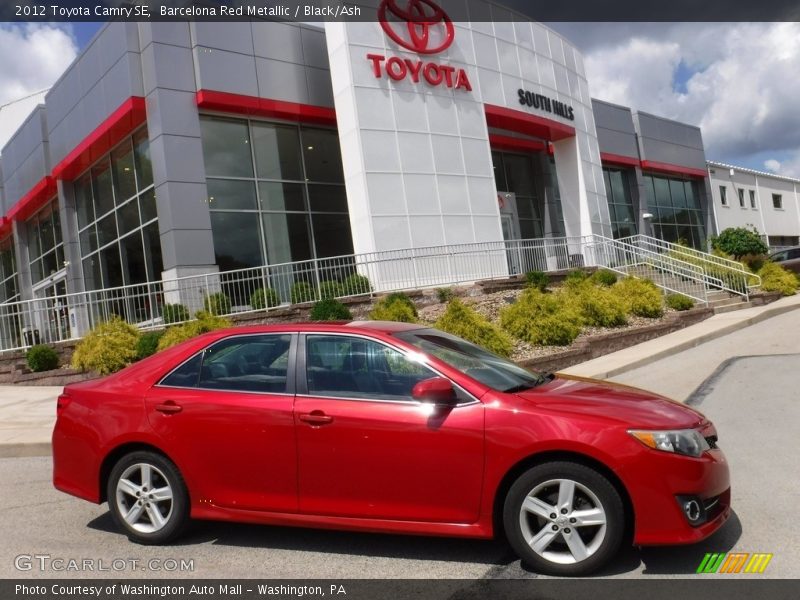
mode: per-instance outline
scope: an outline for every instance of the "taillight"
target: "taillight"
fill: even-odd
[[[68,393],[63,393],[58,396],[57,403],[57,413],[58,413],[65,409],[70,402],[71,398]]]

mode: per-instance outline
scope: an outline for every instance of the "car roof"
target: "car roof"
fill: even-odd
[[[229,328],[212,332],[220,336],[231,334],[246,334],[280,332],[303,332],[314,331],[350,333],[365,332],[380,333],[389,335],[399,332],[419,329],[425,327],[415,324],[386,321],[326,321],[322,322],[296,322],[242,326]]]

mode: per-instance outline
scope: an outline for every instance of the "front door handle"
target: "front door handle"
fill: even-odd
[[[323,411],[316,410],[309,413],[299,414],[299,420],[313,426],[327,425],[333,422],[333,417],[326,415]]]
[[[182,406],[178,405],[173,401],[169,400],[161,404],[155,405],[155,410],[164,414],[174,414],[178,413],[182,411]]]

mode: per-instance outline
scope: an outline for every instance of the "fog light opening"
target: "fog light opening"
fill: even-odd
[[[702,512],[700,504],[696,500],[692,499],[684,502],[683,507],[684,512],[689,522],[693,524],[698,522],[702,516]]]

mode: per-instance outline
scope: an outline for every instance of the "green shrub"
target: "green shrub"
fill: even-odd
[[[446,310],[435,323],[435,327],[443,331],[453,334],[482,347],[498,355],[508,357],[513,352],[513,343],[506,333],[490,322],[484,317],[457,299],[452,299],[448,304]]]
[[[500,322],[502,327],[513,336],[533,344],[544,345],[570,345],[580,333],[582,320],[575,308],[568,302],[565,294],[545,294],[535,289],[528,289],[523,292],[515,303],[500,312]]]
[[[748,254],[740,258],[740,262],[747,266],[753,273],[757,273],[767,262],[770,259],[765,255],[760,255]]]
[[[417,322],[418,313],[416,307],[411,299],[406,295],[402,293],[392,293],[379,301],[370,313],[369,318],[373,320],[394,321],[398,322],[413,323]]]
[[[751,230],[744,227],[728,228],[724,230],[717,236],[712,236],[710,239],[712,247],[736,258],[737,260],[746,255],[762,255],[768,253],[768,248],[755,228]]]
[[[340,297],[344,295],[343,287],[341,283],[337,281],[330,280],[321,282],[319,287],[320,299],[327,299]]]
[[[628,277],[615,284],[610,290],[620,299],[628,314],[650,318],[657,318],[663,316],[662,294],[652,281],[645,279],[640,279],[632,277]]]
[[[231,302],[229,297],[225,294],[221,292],[219,292],[208,295],[204,298],[204,307],[205,311],[213,315],[228,315],[231,311]]]
[[[327,321],[352,320],[352,315],[348,308],[341,302],[335,299],[327,298],[316,302],[313,307],[310,313],[310,320],[315,321]]]
[[[137,341],[136,350],[136,359],[139,360],[146,358],[154,354],[158,351],[158,344],[165,331],[151,331],[142,333]]]
[[[162,316],[164,324],[169,324],[186,321],[190,318],[188,309],[183,304],[165,304],[162,309]]]
[[[358,274],[352,274],[344,279],[341,284],[343,295],[349,296],[365,294],[372,292],[372,287],[368,277]]]
[[[290,295],[291,303],[294,304],[309,302],[315,300],[315,292],[313,287],[309,283],[300,281],[293,284],[290,290]]]
[[[117,316],[113,316],[110,320],[99,324],[86,335],[77,345],[72,357],[72,366],[82,371],[95,371],[103,375],[118,371],[136,360],[137,346],[139,338],[139,332],[135,327],[127,323]]]
[[[585,270],[581,269],[574,269],[567,272],[565,279],[565,284],[570,285],[580,284],[589,278],[589,274]]]
[[[198,311],[195,316],[195,320],[179,325],[168,328],[163,334],[159,340],[157,350],[161,351],[204,333],[207,333],[219,329],[226,328],[231,326],[231,322],[227,319],[223,317],[214,315],[204,311]]]
[[[666,304],[674,310],[683,311],[693,308],[695,303],[693,299],[682,294],[670,294],[666,296]]]
[[[761,278],[761,289],[764,291],[779,291],[785,296],[789,296],[794,294],[798,287],[798,279],[789,271],[778,264],[773,262],[767,262],[758,273]]]
[[[600,285],[609,287],[614,285],[618,279],[617,274],[609,270],[602,269],[595,272],[590,278],[593,283]]]
[[[450,301],[455,298],[455,294],[452,288],[447,287],[443,288],[437,288],[436,291],[437,298],[440,303],[446,303]]]
[[[543,292],[546,290],[549,284],[549,276],[545,273],[541,271],[530,271],[525,274],[527,286],[537,289]]]
[[[276,290],[269,288],[259,288],[252,293],[250,297],[249,303],[252,308],[256,310],[260,310],[277,306],[280,304],[280,298]]]
[[[59,364],[59,359],[57,354],[54,349],[46,345],[34,345],[27,351],[25,356],[28,367],[32,372],[40,372],[52,370],[58,368]]]
[[[584,324],[597,327],[617,327],[625,325],[627,322],[625,306],[622,301],[607,288],[589,284],[588,281],[582,285],[569,286],[563,294],[564,299],[579,316]]]

